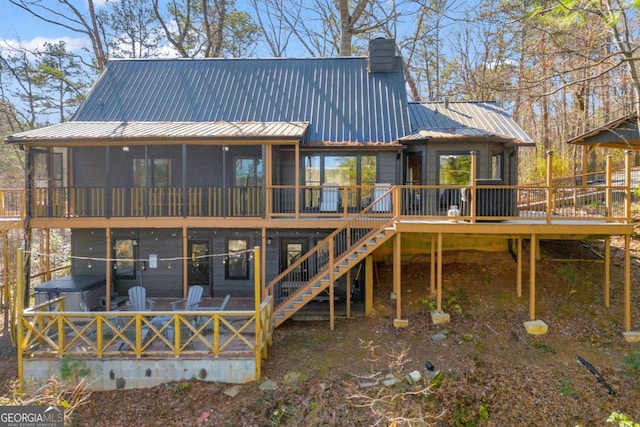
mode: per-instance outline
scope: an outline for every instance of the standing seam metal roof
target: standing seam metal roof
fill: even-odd
[[[109,62],[103,75],[98,79],[86,100],[71,121],[136,122],[150,121],[155,122],[309,122],[308,142],[359,143],[391,143],[410,133],[410,126],[404,77],[401,69],[391,73],[368,73],[367,59],[360,57],[339,58],[289,59],[199,59],[117,60]]]
[[[413,133],[402,139],[406,141],[433,138],[454,138],[479,136],[511,139],[516,143],[526,145],[533,144],[533,141],[516,122],[494,103],[490,102],[427,102],[425,103],[409,103],[409,108]]]

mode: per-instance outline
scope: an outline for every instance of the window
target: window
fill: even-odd
[[[235,160],[235,186],[248,187],[258,187],[262,186],[263,170],[263,166],[262,159],[258,158],[239,158]]]
[[[373,155],[307,155],[304,162],[305,186],[320,186],[324,184],[339,186],[354,186],[358,185],[373,186],[377,181],[377,157]],[[359,194],[360,200],[369,200],[371,196],[371,189],[361,191],[351,191],[348,195],[347,206],[355,206]],[[308,189],[305,192],[305,207],[319,207],[320,190]]]
[[[135,249],[137,245],[137,240],[129,239],[117,239],[115,241],[114,256],[115,262],[114,266],[116,278],[129,279],[134,279],[136,274],[135,265]]]
[[[249,259],[247,250],[248,246],[248,241],[243,239],[229,239],[227,242],[227,254],[225,266],[225,279],[234,279],[245,280],[249,279]]]
[[[468,185],[470,182],[471,160],[471,154],[458,154],[452,153],[450,154],[439,154],[439,160],[438,164],[439,170],[439,179],[438,183],[441,185]]]
[[[491,179],[498,180],[503,180],[503,152],[498,154],[493,154],[491,157]]]
[[[139,187],[169,187],[171,183],[171,159],[153,158],[155,159],[148,159],[145,165],[145,159],[133,159],[133,168],[134,186]]]

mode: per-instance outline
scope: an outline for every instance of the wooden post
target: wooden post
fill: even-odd
[[[351,269],[349,269],[346,274],[346,316],[348,320],[350,317],[351,294],[352,283],[351,282]]]
[[[537,242],[536,235],[532,233],[530,240],[530,284],[529,307],[529,320],[534,321],[535,319],[535,285],[536,263],[536,256]]]
[[[625,303],[625,331],[630,333],[631,329],[631,274],[630,251],[630,235],[626,233],[625,238],[625,256],[624,261],[625,265],[624,269],[625,279],[624,287]]]
[[[431,235],[430,244],[430,260],[431,258],[430,267],[430,296],[434,296],[436,293],[436,260],[435,243],[435,239],[433,235]]]
[[[18,382],[18,391],[21,392],[23,384],[23,352],[24,346],[23,339],[23,326],[22,326],[24,306],[25,281],[24,264],[24,250],[20,247],[16,252],[16,268],[17,272],[16,277],[15,317],[14,321],[16,329],[17,365]]]
[[[259,380],[261,375],[261,361],[262,355],[261,350],[263,343],[261,342],[262,332],[262,326],[261,324],[262,318],[260,310],[261,302],[261,293],[262,287],[261,280],[262,276],[261,269],[261,251],[259,245],[254,248],[254,299],[255,321],[255,348],[256,380]]]
[[[606,159],[606,185],[605,208],[606,212],[607,222],[610,222],[613,214],[612,209],[612,168],[611,155],[608,155]]]
[[[441,313],[442,310],[442,277],[443,273],[442,258],[442,233],[438,233],[437,238],[437,278],[436,301],[436,310]]]
[[[365,259],[365,315],[368,316],[372,314],[373,310],[373,255],[368,255]]]
[[[522,297],[522,238],[517,238],[517,290],[517,294],[518,298]]]
[[[262,234],[261,245],[263,249],[260,253],[261,257],[262,257],[260,261],[262,265],[266,265],[266,259],[267,247],[266,249],[267,241],[267,230],[263,227],[261,231]],[[261,268],[261,286],[260,291],[261,299],[266,297],[266,293],[265,289],[266,283],[266,268]]]
[[[627,224],[631,223],[631,195],[632,191],[631,174],[631,170],[633,150],[625,150],[625,185],[626,189],[625,206],[625,216]]]
[[[402,319],[401,302],[401,292],[402,294],[401,279],[401,233],[397,232],[394,237],[393,248],[393,287],[396,297],[396,319],[398,320]]]
[[[105,286],[106,291],[105,300],[105,311],[111,311],[111,293],[112,271],[112,262],[111,255],[113,251],[112,248],[112,243],[111,228],[107,227],[105,232],[106,236],[106,261],[105,274],[106,272],[105,281],[106,281]]]
[[[611,237],[607,236],[604,241],[604,254],[605,258],[604,263],[605,270],[604,271],[604,303],[606,308],[610,308],[610,267],[611,257],[610,238]]]
[[[183,283],[182,285],[183,289],[183,298],[186,298],[188,293],[188,261],[189,257],[188,250],[188,230],[186,226],[183,226],[182,229],[182,262],[182,268],[183,274],[182,272]],[[213,296],[213,293],[210,295]]]
[[[300,213],[300,153],[299,144],[295,144],[294,148],[295,148],[294,176],[295,184],[295,219],[299,219]]]
[[[471,193],[471,203],[469,215],[471,216],[471,224],[476,222],[476,198],[477,189],[476,191],[477,167],[477,151],[471,151],[470,185],[471,187],[470,191]]]
[[[550,223],[553,210],[553,192],[554,194],[553,185],[553,174],[552,170],[553,156],[553,151],[549,150],[547,153],[547,174],[546,178],[547,192],[546,215],[547,223]]]
[[[334,283],[335,279],[334,266],[334,258],[335,252],[334,241],[332,237],[329,241],[329,290],[330,312],[330,330],[334,330],[335,325],[334,324],[335,321],[334,316],[333,291]]]

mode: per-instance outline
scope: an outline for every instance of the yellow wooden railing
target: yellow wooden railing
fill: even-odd
[[[226,357],[255,357],[256,375],[260,379],[261,359],[267,356],[267,349],[273,335],[273,298],[267,295],[261,302],[260,265],[260,248],[256,247],[254,255],[255,307],[251,310],[215,311],[200,310],[196,311],[158,311],[140,312],[118,311],[96,312],[65,312],[65,298],[61,297],[24,309],[22,305],[22,296],[25,291],[24,275],[18,275],[16,294],[18,364],[19,378],[22,379],[23,368],[22,363],[25,358],[62,357],[66,355],[82,358],[142,357],[147,356],[176,358],[197,356]],[[23,252],[20,248],[16,256],[19,263],[23,261]]]
[[[251,310],[221,311],[165,311],[143,312],[112,311],[108,312],[64,312],[64,298],[60,297],[24,310],[20,318],[22,342],[20,346],[21,357],[64,356],[104,358],[118,356],[136,356],[178,357],[193,355],[210,355],[214,357],[231,357],[259,355],[265,357],[273,329],[271,320],[272,302],[270,296],[262,302],[258,312]],[[260,327],[256,328],[256,319],[260,322]],[[154,321],[161,318],[161,324]],[[255,331],[261,331],[257,336]]]

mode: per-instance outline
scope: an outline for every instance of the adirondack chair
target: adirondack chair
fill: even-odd
[[[203,311],[224,311],[225,308],[230,299],[230,295],[226,295],[221,305],[220,306],[204,307],[199,307],[198,310]]]
[[[186,311],[193,311],[198,310],[198,306],[202,301],[203,287],[198,285],[189,288],[187,298],[170,302],[174,311],[182,309]]]
[[[130,311],[149,311],[153,310],[154,305],[155,301],[146,298],[146,289],[141,286],[136,286],[129,289],[128,293],[129,299],[126,304]]]

